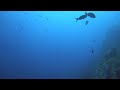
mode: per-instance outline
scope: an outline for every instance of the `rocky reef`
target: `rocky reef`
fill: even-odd
[[[106,36],[103,42],[102,51],[99,59],[100,59],[98,64],[97,65],[95,74],[94,79],[120,79],[120,39],[119,41],[120,37],[120,25],[114,25],[116,26],[112,26],[108,32],[107,31]]]
[[[95,78],[98,79],[120,79],[120,59],[115,57],[114,58],[110,58],[108,61],[104,60],[99,64],[97,69],[96,70],[96,74]]]

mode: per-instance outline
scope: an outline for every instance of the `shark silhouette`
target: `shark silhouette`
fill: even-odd
[[[96,18],[95,14],[91,13],[92,12],[88,13],[85,12],[85,15],[83,15],[77,18],[75,18],[77,23],[78,20],[82,20],[88,17],[87,16],[91,17],[89,18]]]
[[[79,20],[85,19],[87,17],[87,13],[85,11],[85,15],[83,15],[78,18],[76,18],[76,22]]]
[[[75,18],[77,23],[78,20],[82,20],[88,17],[92,18],[96,18],[95,14],[90,12],[88,13],[85,12],[85,14],[77,18]],[[88,23],[88,21],[86,21],[85,24],[86,26]]]

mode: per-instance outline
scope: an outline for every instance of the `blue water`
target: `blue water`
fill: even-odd
[[[25,79],[81,79],[88,78],[92,77],[93,74],[95,69],[95,65],[98,60],[99,54],[101,52],[102,48],[102,44],[105,38],[106,34],[111,27],[116,24],[119,24],[120,20],[120,12],[118,11],[86,11],[87,12],[91,12],[95,14],[97,18],[93,18],[87,17],[86,19],[76,22],[75,18],[76,18],[86,13],[85,12],[85,11],[0,11],[0,78]],[[94,49],[94,53],[91,53],[91,48],[93,47]],[[84,25],[86,21],[88,21],[88,25]]]

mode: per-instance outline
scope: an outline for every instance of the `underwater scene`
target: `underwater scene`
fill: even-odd
[[[120,11],[0,11],[0,79],[120,79]]]

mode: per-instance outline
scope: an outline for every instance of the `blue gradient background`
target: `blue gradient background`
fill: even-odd
[[[118,11],[86,11],[87,12],[93,12],[96,16],[98,18],[93,19],[88,17],[86,19],[76,22],[75,18],[79,17],[85,13],[85,11],[5,11],[0,11],[0,78],[2,79],[4,78],[11,79],[78,79],[91,78],[94,73],[98,57],[102,47],[102,43],[105,37],[106,33],[112,25],[117,23],[120,19],[120,12]],[[93,55],[91,52],[91,47],[94,47],[95,52]],[[90,21],[89,22],[88,25],[84,25],[86,20]],[[95,40],[96,42],[94,43],[91,41]]]

